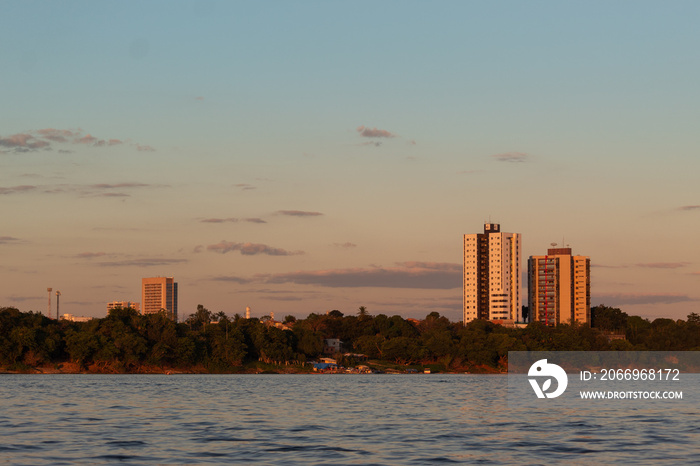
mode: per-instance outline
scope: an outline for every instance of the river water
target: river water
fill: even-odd
[[[631,464],[697,464],[700,447],[700,407],[697,400],[656,401],[643,404],[580,401],[534,408],[508,400],[506,375],[419,375],[0,375],[0,464],[148,464],[199,463],[280,465],[399,464],[596,464],[626,463]],[[689,382],[697,387],[700,378],[694,374]]]

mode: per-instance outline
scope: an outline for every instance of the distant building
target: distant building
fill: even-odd
[[[111,310],[119,308],[124,309],[130,308],[140,312],[140,303],[136,302],[126,301],[113,301],[107,304],[107,315]]]
[[[142,278],[142,314],[152,314],[164,311],[176,322],[178,318],[178,283],[174,282],[174,277],[152,277],[152,278]]]
[[[464,234],[463,302],[463,322],[466,324],[476,319],[519,321],[521,306],[521,281],[520,274],[521,252],[521,234],[500,232],[500,224],[486,223],[483,234]]]
[[[62,314],[61,319],[73,322],[87,322],[94,319],[93,317],[87,317],[75,316],[71,314]]]
[[[529,307],[530,322],[538,321],[551,326],[559,324],[570,324],[575,321],[581,323],[590,324],[590,258],[586,256],[573,256],[570,248],[549,248],[546,256],[530,256],[528,263]]]
[[[341,352],[344,344],[341,340],[337,339],[324,339],[324,343],[323,354],[333,354]]]

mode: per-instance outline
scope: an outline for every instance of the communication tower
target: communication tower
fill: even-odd
[[[51,296],[52,288],[49,287],[48,289],[47,287],[48,297],[47,316],[49,319],[51,316]]]
[[[61,295],[61,293],[58,289],[56,292],[57,313],[56,311],[56,320],[59,320],[59,299]]]

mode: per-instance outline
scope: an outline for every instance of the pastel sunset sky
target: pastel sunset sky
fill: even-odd
[[[502,231],[522,233],[524,258],[545,253],[551,243],[570,244],[575,254],[591,256],[593,305],[604,303],[644,317],[682,318],[700,310],[700,119],[700,1],[499,1],[403,1],[146,1],[9,1],[0,3],[0,305],[46,312],[46,287],[61,291],[61,313],[103,317],[109,300],[140,300],[141,277],[174,276],[180,287],[180,317],[187,317],[200,304],[215,312],[265,314],[304,316],[336,309],[353,315],[362,304],[371,312],[421,318],[432,311],[461,321],[462,295],[462,234],[482,232],[484,221],[500,222]]]

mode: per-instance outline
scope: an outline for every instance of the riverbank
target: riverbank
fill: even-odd
[[[105,364],[93,364],[83,368],[78,363],[64,362],[64,363],[30,366],[0,367],[0,374],[161,374],[165,375],[186,374],[319,374],[309,365],[277,365],[258,362],[251,362],[241,366],[232,366],[224,369],[212,370],[200,365],[186,368],[178,367],[159,366],[144,364],[126,366],[117,363]],[[441,364],[429,364],[402,366],[378,360],[370,363],[371,369],[384,373],[425,373],[427,368],[428,372],[434,374],[440,373],[461,374],[467,373],[474,374],[496,374],[505,372],[508,368],[496,368],[488,366],[476,365],[450,370],[446,370]],[[346,374],[344,369],[333,374]]]

